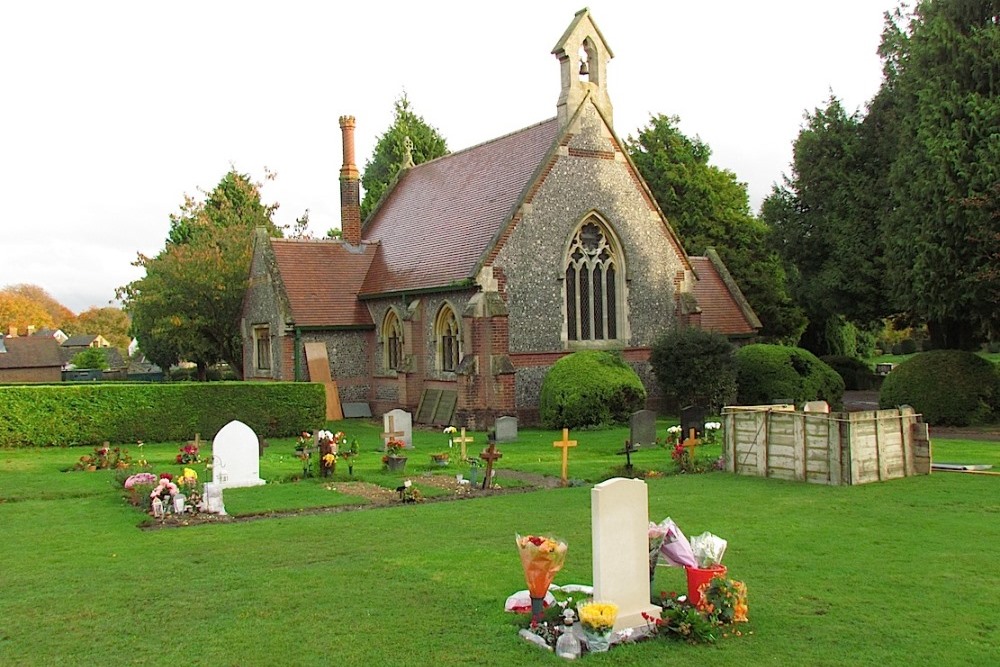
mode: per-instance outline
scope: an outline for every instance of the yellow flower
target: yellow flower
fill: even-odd
[[[190,468],[184,468],[182,477],[189,480],[193,481],[197,481],[198,477],[196,471]]]
[[[613,626],[617,617],[618,607],[614,603],[592,602],[579,607],[580,620],[584,627],[595,632],[608,632]]]
[[[323,458],[324,463],[328,465],[334,464],[337,460],[335,455],[331,453],[327,453]]]

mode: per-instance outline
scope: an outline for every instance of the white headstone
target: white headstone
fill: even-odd
[[[213,483],[224,489],[262,485],[266,482],[259,477],[259,445],[257,436],[251,428],[242,422],[234,420],[223,427],[215,436],[212,445]]]
[[[643,627],[649,624],[642,617],[643,612],[659,619],[661,608],[650,603],[648,555],[648,499],[646,482],[636,479],[614,478],[594,486],[591,492],[592,514],[592,537],[594,600],[602,602],[612,602],[618,606],[618,614],[614,630]]]
[[[384,432],[388,433],[390,430],[390,416],[393,424],[392,430],[398,432],[402,432],[403,436],[396,436],[398,439],[403,441],[406,448],[412,448],[412,414],[402,409],[395,409],[383,415]]]
[[[821,413],[830,414],[830,406],[826,401],[820,400],[816,401],[812,401],[806,402],[803,408],[804,412]]]

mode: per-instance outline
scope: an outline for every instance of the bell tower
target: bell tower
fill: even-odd
[[[567,124],[589,93],[596,105],[605,116],[609,124],[613,126],[612,106],[607,89],[607,65],[613,54],[586,7],[577,13],[552,52],[559,59],[561,75],[561,91],[557,105],[557,116],[561,128]]]

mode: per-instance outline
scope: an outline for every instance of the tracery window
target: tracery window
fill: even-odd
[[[383,362],[385,370],[400,370],[403,359],[403,345],[402,324],[394,310],[390,309],[383,320],[382,332],[383,352]]]
[[[621,268],[620,256],[609,233],[597,220],[590,218],[578,229],[568,249],[565,273],[565,291],[568,341],[593,341],[612,340],[619,338],[621,290],[620,284]]]
[[[459,324],[454,311],[449,305],[445,304],[439,311],[435,324],[435,337],[437,341],[437,357],[439,370],[447,372],[454,372],[461,360],[461,338]]]

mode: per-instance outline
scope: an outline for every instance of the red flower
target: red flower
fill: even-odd
[[[164,472],[159,475],[161,479],[167,479],[168,481],[172,481],[173,479],[173,475],[169,473]]]
[[[541,546],[544,542],[543,538],[536,536],[531,536],[527,539],[535,546]]]

